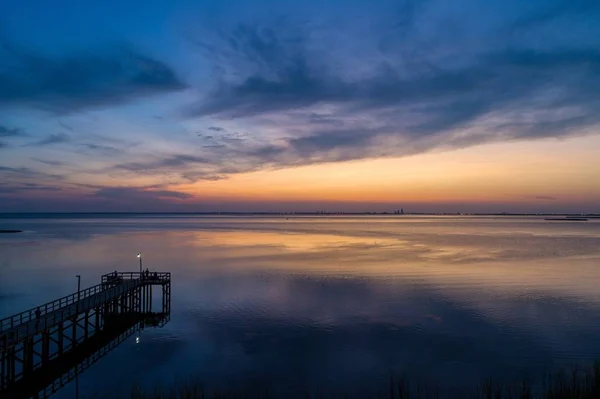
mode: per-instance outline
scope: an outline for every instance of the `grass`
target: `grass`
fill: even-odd
[[[540,384],[532,385],[524,381],[516,384],[506,384],[496,383],[491,379],[485,381],[471,391],[466,391],[462,394],[455,394],[449,395],[442,390],[421,384],[414,385],[404,378],[397,378],[391,377],[387,392],[365,398],[370,399],[441,399],[445,398],[468,399],[600,399],[600,364],[596,363],[593,367],[558,372],[547,375]],[[158,389],[150,392],[139,389],[135,389],[131,394],[131,399],[268,399],[275,398],[268,391],[252,392],[244,392],[232,390],[227,392],[208,392],[199,384],[192,382],[175,385],[166,390]],[[306,392],[305,399],[328,399],[328,396]],[[358,398],[349,391],[346,396],[340,398]]]

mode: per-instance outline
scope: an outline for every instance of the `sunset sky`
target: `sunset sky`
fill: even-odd
[[[600,0],[382,0],[232,1],[3,0],[0,4],[0,212],[145,211],[390,211],[397,209],[420,212],[600,212]]]

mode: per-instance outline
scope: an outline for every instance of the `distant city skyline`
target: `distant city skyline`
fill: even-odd
[[[0,212],[314,212],[320,209],[345,212],[392,212],[401,208],[408,212],[519,213],[600,213],[600,26],[600,2],[494,0],[485,2],[429,0],[366,2],[361,0],[257,1],[149,1],[142,8],[137,1],[74,2],[66,0],[7,1],[0,9]]]

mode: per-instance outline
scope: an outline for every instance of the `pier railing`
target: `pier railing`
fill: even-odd
[[[47,303],[1,320],[0,321],[0,332],[11,329],[24,323],[26,323],[37,318],[36,311],[39,310],[41,317],[71,305],[83,299],[87,298],[96,294],[103,290],[102,283],[82,290]]]
[[[171,273],[169,272],[125,272],[115,272],[102,275],[101,280],[104,285],[113,283],[117,283],[122,282],[126,280],[141,280],[141,282],[151,282],[155,284],[163,282],[169,282],[171,278]]]
[[[144,272],[119,272],[106,274],[102,276],[102,283],[63,297],[39,306],[0,320],[0,332],[6,331],[33,320],[37,319],[36,311],[39,310],[39,318],[42,318],[51,313],[53,313],[58,316],[55,312],[106,290],[106,283],[117,283],[126,281],[139,280],[141,284],[145,282],[152,283],[170,282],[171,272],[150,272],[147,274]]]
[[[125,294],[134,288],[145,285],[139,280],[129,280],[107,288],[107,287],[100,284],[37,307],[3,320],[3,328],[0,332],[0,352],[10,346],[30,335],[44,330],[61,323],[68,319],[88,310],[98,307],[110,300]],[[34,313],[40,308],[40,317],[38,318]],[[146,283],[151,284],[151,280]]]

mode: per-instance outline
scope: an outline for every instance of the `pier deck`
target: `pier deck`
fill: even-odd
[[[114,320],[120,315],[152,315],[152,286],[162,287],[162,305],[159,314],[170,314],[170,290],[171,274],[167,272],[152,272],[148,273],[130,272],[114,272],[102,276],[101,283],[34,308],[0,320],[0,395],[4,392],[14,392],[16,386],[26,384],[28,379],[36,379],[36,375],[66,356],[73,356],[72,352],[95,336],[107,333],[107,321]]]

